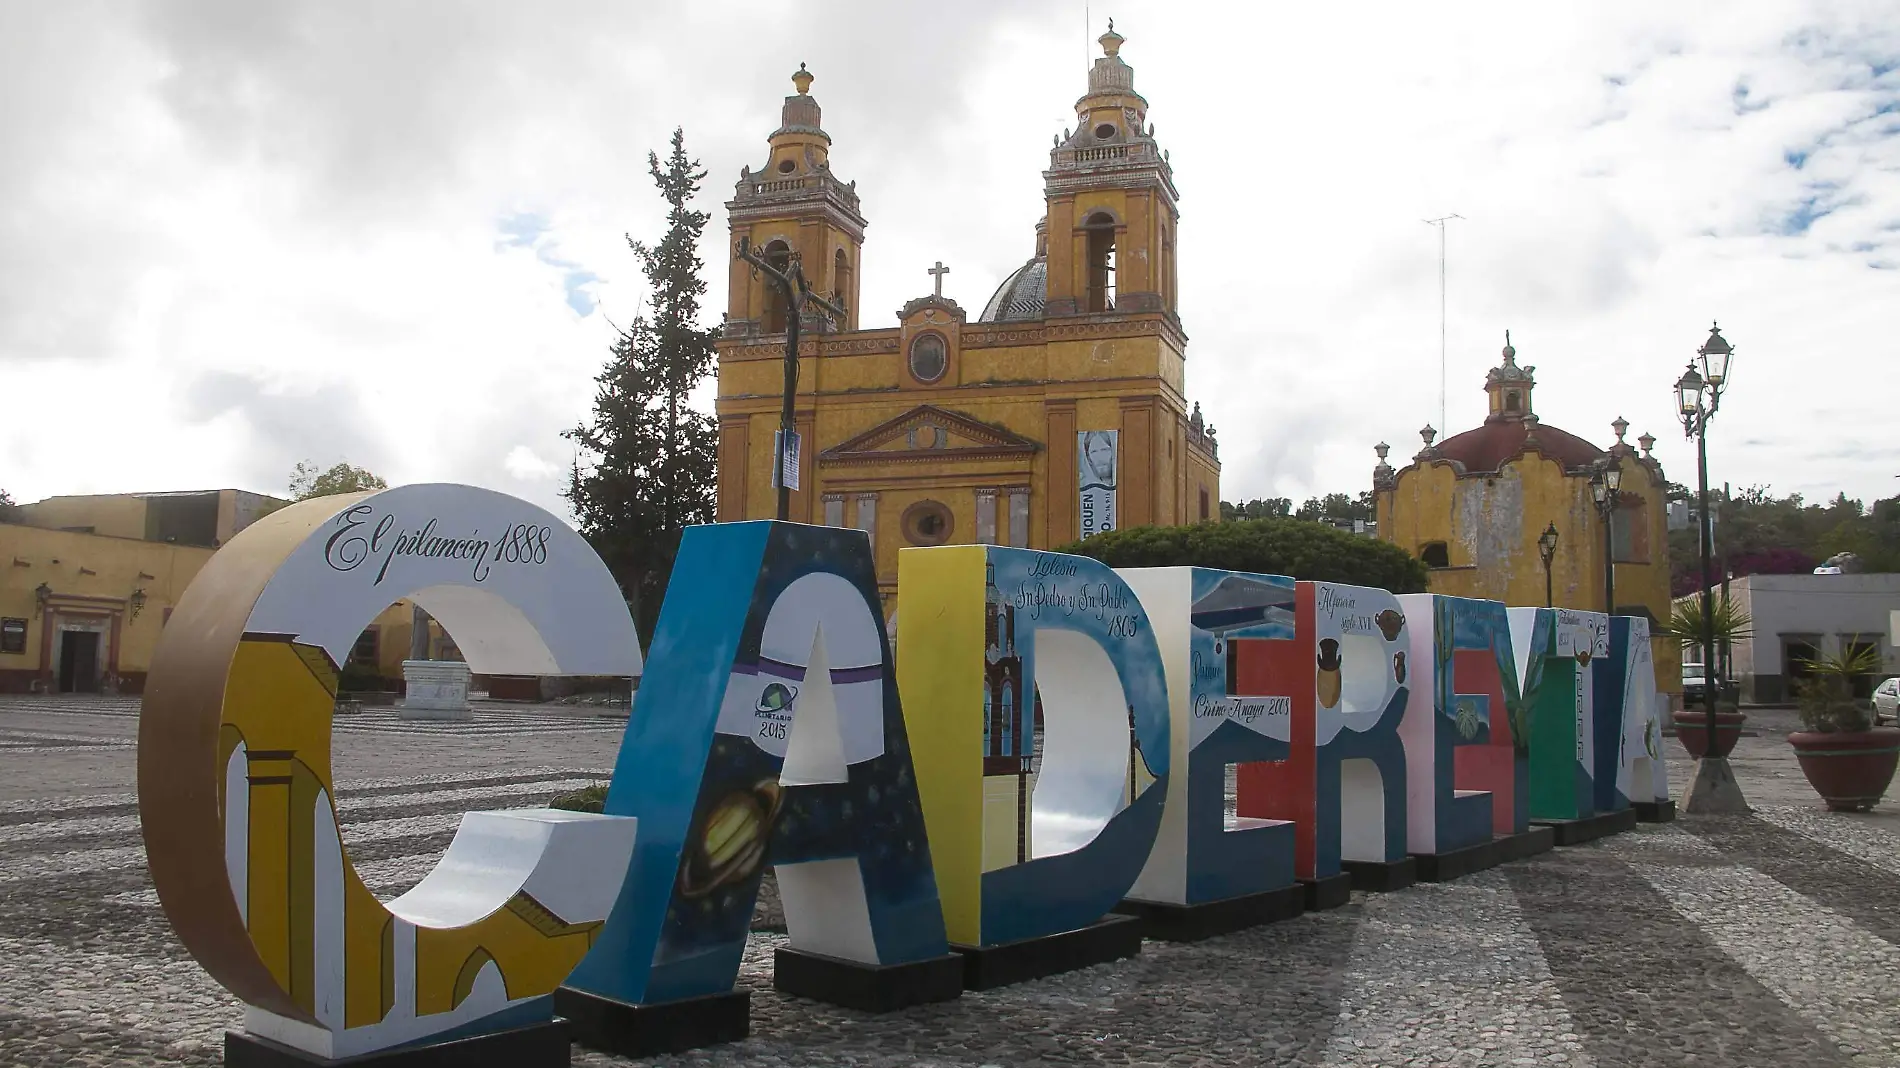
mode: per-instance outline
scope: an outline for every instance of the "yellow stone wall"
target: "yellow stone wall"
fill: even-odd
[[[88,690],[111,685],[135,693],[141,686],[168,612],[215,550],[150,542],[141,539],[79,533],[0,523],[0,617],[27,620],[24,652],[0,654],[0,691],[25,692],[37,686],[57,690],[62,628],[98,632],[97,679],[87,681]],[[130,603],[135,589],[144,591],[145,602],[134,619]],[[52,594],[43,610],[35,591],[44,583]],[[115,667],[117,681],[105,678]]]

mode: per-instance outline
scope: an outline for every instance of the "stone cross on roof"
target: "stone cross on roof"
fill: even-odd
[[[927,270],[928,274],[932,275],[935,285],[935,296],[942,298],[942,291],[943,275],[950,273],[950,268],[945,267],[941,261],[937,261],[933,268]]]

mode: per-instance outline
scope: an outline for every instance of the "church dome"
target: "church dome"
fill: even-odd
[[[998,322],[1037,321],[1043,318],[1047,292],[1047,256],[1038,254],[1005,279],[990,299],[977,322]]]
[[[1534,435],[1534,446],[1540,454],[1558,460],[1567,470],[1588,467],[1602,459],[1607,454],[1590,442],[1550,425],[1528,420],[1489,421],[1472,430],[1457,434],[1438,443],[1435,450],[1439,458],[1457,461],[1470,474],[1499,471],[1504,463],[1524,450],[1527,437]]]

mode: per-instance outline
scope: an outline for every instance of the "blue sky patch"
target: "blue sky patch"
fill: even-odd
[[[497,251],[509,248],[531,248],[540,262],[563,271],[562,285],[567,305],[583,318],[592,314],[599,302],[587,287],[600,280],[598,275],[554,254],[543,240],[549,230],[549,220],[537,212],[515,212],[502,215],[496,223],[499,236]]]

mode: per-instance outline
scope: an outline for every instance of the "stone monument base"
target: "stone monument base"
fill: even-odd
[[[1371,892],[1391,892],[1411,886],[1417,881],[1416,863],[1410,855],[1398,861],[1341,861],[1342,871],[1349,877],[1352,889]]]
[[[1533,825],[1549,827],[1554,833],[1556,846],[1568,846],[1582,844],[1608,835],[1633,829],[1638,821],[1638,813],[1633,809],[1618,810],[1572,820],[1532,820]]]
[[[1298,881],[1303,891],[1305,911],[1318,911],[1341,907],[1348,903],[1353,886],[1351,876],[1343,872],[1323,879]]]
[[[1530,826],[1526,831],[1504,836],[1494,837],[1493,842],[1499,852],[1499,863],[1525,859],[1551,850],[1556,843],[1555,830],[1545,826]]]
[[[1141,950],[1143,922],[1132,916],[1109,915],[1087,927],[1046,936],[990,946],[975,946],[952,943],[951,948],[963,957],[965,990],[986,990],[1137,956]]]
[[[1636,812],[1639,822],[1660,823],[1674,822],[1677,812],[1675,801],[1668,799],[1658,801],[1644,802],[1633,802],[1630,807]]]
[[[643,1059],[744,1040],[750,1033],[750,991],[736,990],[721,994],[648,1004],[629,1003],[563,986],[554,994],[556,1011],[567,1019],[573,1041],[592,1049],[630,1059]]]
[[[1497,866],[1503,859],[1497,839],[1489,839],[1466,847],[1434,853],[1411,853],[1415,862],[1417,881],[1427,883],[1446,882]]]
[[[466,663],[455,661],[403,661],[405,696],[398,711],[398,718],[422,720],[469,720],[474,717],[468,703],[470,671]]]
[[[431,1044],[406,1046],[337,1059],[327,1058],[248,1033],[229,1031],[225,1034],[224,1061],[227,1068],[307,1068],[311,1066],[348,1066],[366,1068],[483,1068],[493,1065],[527,1068],[566,1068],[571,1062],[571,1047],[566,1021],[556,1020],[510,1030]]]
[[[775,950],[773,980],[775,988],[788,994],[871,1013],[886,1013],[921,1004],[954,1000],[962,995],[965,965],[963,957],[953,953],[918,961],[889,965],[868,964],[781,946]]]
[[[1306,887],[1297,883],[1283,888],[1193,904],[1179,904],[1126,898],[1114,908],[1115,913],[1139,917],[1143,921],[1145,937],[1160,941],[1189,942],[1298,916],[1305,911]]]

